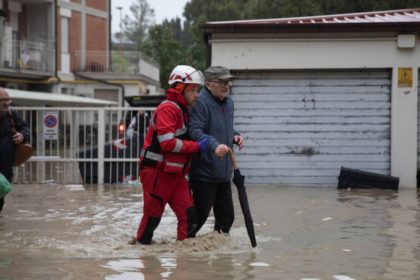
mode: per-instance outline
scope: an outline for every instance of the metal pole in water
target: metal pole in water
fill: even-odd
[[[98,175],[98,184],[103,184],[104,182],[104,156],[105,136],[105,113],[103,108],[99,108],[101,109],[98,109],[98,160],[98,165],[97,163],[98,169],[97,173]]]

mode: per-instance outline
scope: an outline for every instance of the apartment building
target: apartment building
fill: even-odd
[[[112,102],[116,106],[124,106],[124,96],[155,94],[159,93],[159,70],[158,66],[139,52],[111,51],[110,47],[111,35],[111,0],[0,0],[0,86],[16,89],[13,96],[17,105],[59,105],[42,97],[38,102],[28,102],[27,96],[32,96],[35,100],[40,99],[38,93],[66,94],[72,96],[100,99]],[[20,92],[27,97],[22,98],[15,92]],[[103,103],[108,105],[112,103]]]

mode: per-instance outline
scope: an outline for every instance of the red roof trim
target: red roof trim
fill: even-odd
[[[334,23],[361,23],[384,22],[420,22],[420,8],[416,8],[412,9],[408,9],[374,12],[354,13],[331,15],[314,16],[304,17],[277,18],[271,19],[240,20],[232,21],[227,21],[209,22],[205,25],[217,25],[222,24],[224,25],[233,24],[237,25],[242,24],[306,24],[323,23],[327,24]]]
[[[288,18],[249,20],[207,22],[201,26],[201,31],[207,36],[213,33],[320,33],[343,32],[388,32],[411,33],[420,33],[420,8],[409,9],[377,12],[332,15]]]

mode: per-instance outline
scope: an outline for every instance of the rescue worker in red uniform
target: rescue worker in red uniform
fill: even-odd
[[[187,174],[192,154],[201,151],[208,151],[208,138],[203,139],[198,142],[187,140],[188,107],[196,102],[198,91],[204,80],[201,72],[189,66],[179,65],[173,69],[168,82],[171,86],[167,91],[167,98],[159,105],[154,113],[147,130],[145,141],[140,157],[140,179],[143,187],[144,201],[143,215],[137,233],[137,241],[142,244],[150,244],[155,230],[159,224],[167,202],[178,218],[177,239],[182,241],[186,238],[195,236],[196,217],[193,200],[185,175]]]

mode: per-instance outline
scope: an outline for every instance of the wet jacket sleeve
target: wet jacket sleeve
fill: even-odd
[[[208,113],[203,103],[197,102],[190,111],[190,118],[188,126],[188,131],[189,135],[192,140],[199,141],[207,137],[209,140],[209,151],[214,152],[220,143],[216,139],[210,135],[204,133],[206,123],[208,118],[207,113]]]
[[[199,151],[199,145],[197,142],[189,140],[182,140],[176,136],[180,133],[178,128],[181,121],[182,123],[182,118],[181,113],[179,109],[173,106],[167,106],[163,109],[158,111],[157,116],[156,123],[156,131],[158,140],[161,148],[163,152],[184,153],[194,153]]]
[[[12,112],[13,121],[14,121],[16,129],[16,131],[22,134],[24,138],[23,144],[24,143],[29,142],[30,132],[28,124],[21,118],[17,112]]]

